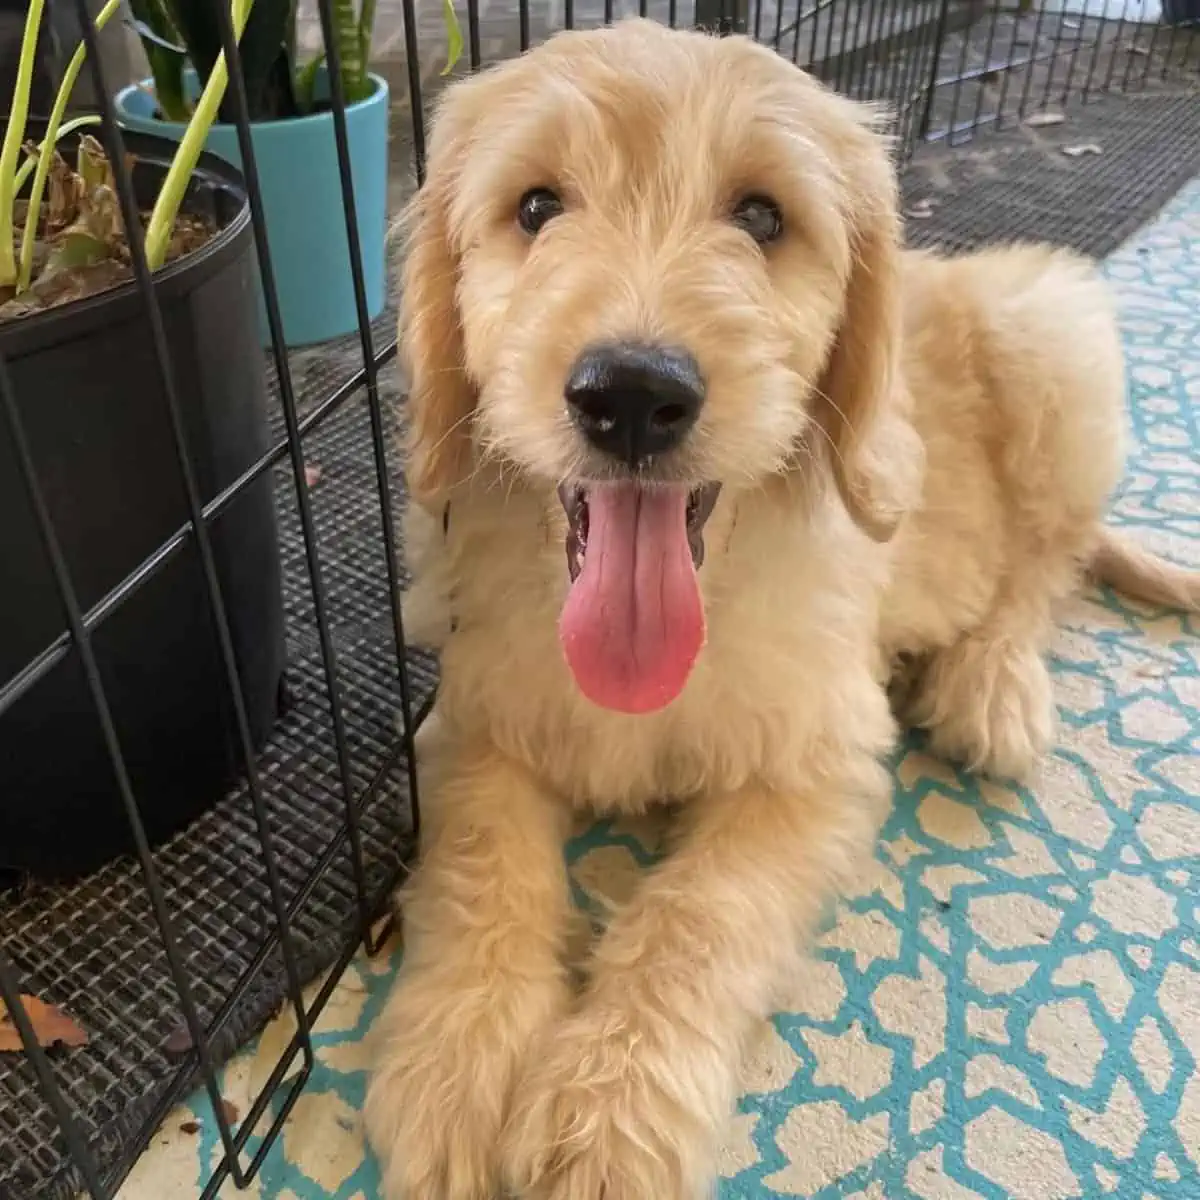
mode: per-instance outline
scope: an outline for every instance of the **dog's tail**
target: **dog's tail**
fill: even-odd
[[[1191,613],[1200,612],[1200,571],[1179,566],[1157,555],[1110,527],[1104,527],[1089,566],[1089,572],[1093,579],[1133,599]]]

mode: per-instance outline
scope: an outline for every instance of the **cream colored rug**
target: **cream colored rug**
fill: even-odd
[[[1035,789],[1018,790],[969,781],[910,745],[896,761],[896,811],[882,834],[873,875],[839,906],[785,1008],[762,1031],[723,1155],[722,1200],[805,1196],[825,1200],[1063,1200],[1070,1198],[1200,1199],[1200,623],[1092,596],[1072,611],[1054,650],[1062,741]],[[1137,449],[1115,514],[1164,552],[1200,565],[1200,180],[1109,261],[1107,270],[1122,296]],[[317,1030],[318,1063],[310,1084],[250,1192],[223,1191],[268,1200],[375,1200],[377,1175],[360,1138],[358,1114],[371,1055],[369,1037],[399,955],[397,949],[373,962],[357,961],[338,988]],[[221,1152],[206,1100],[198,1099],[170,1119],[120,1195],[124,1200],[195,1197]],[[603,824],[582,834],[568,847],[582,912],[621,896],[653,856],[649,831]],[[244,1113],[292,1032],[285,1018],[225,1072],[224,1094]]]

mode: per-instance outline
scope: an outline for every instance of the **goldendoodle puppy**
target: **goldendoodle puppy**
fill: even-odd
[[[875,113],[830,92],[766,48],[631,21],[603,31],[571,33],[450,89],[437,119],[404,278],[403,339],[411,374],[408,551],[417,578],[407,603],[411,631],[441,647],[443,686],[421,749],[427,804],[421,864],[404,897],[405,965],[386,1014],[365,1116],[390,1200],[493,1200],[503,1187],[528,1200],[693,1200],[708,1193],[746,1037],[793,966],[828,893],[870,848],[891,791],[882,760],[896,735],[887,686],[893,663],[907,662],[904,702],[940,748],[978,768],[1023,775],[1052,736],[1051,685],[1042,657],[1055,605],[1090,567],[1141,595],[1196,606],[1195,578],[1115,539],[1101,520],[1122,465],[1123,364],[1109,296],[1086,262],[1046,248],[1004,249],[952,260],[901,251],[894,174]],[[561,958],[570,905],[561,845],[572,811],[635,812],[668,799],[680,805],[677,843],[599,938],[582,995],[573,994]]]

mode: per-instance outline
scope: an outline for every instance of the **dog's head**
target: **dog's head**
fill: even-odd
[[[898,224],[893,171],[872,111],[832,94],[779,56],[742,38],[719,39],[632,20],[605,30],[571,33],[449,90],[434,126],[425,185],[415,202],[403,297],[403,337],[411,375],[409,481],[417,501],[439,506],[487,455],[560,495],[569,517],[568,566],[574,582],[563,618],[564,642],[583,689],[605,704],[636,710],[657,707],[678,692],[702,639],[702,612],[694,576],[703,548],[702,531],[719,489],[754,487],[788,472],[828,473],[853,519],[877,541],[889,538],[904,507],[907,466],[891,461],[907,441],[899,364]],[[612,668],[614,638],[629,640],[625,666]],[[653,625],[677,631],[665,639],[646,631]]]

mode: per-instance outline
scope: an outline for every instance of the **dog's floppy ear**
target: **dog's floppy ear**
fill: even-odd
[[[412,498],[426,507],[436,507],[454,486],[469,476],[472,451],[470,420],[476,403],[476,389],[466,373],[462,331],[457,297],[460,257],[450,228],[451,208],[456,193],[470,125],[467,107],[449,94],[432,131],[425,183],[413,199],[406,219],[409,231],[400,305],[401,352],[411,380],[407,408],[407,481]]]
[[[907,420],[909,404],[901,362],[902,330],[900,275],[900,224],[895,176],[881,138],[864,128],[869,146],[859,146],[853,169],[847,173],[848,219],[852,259],[841,322],[819,385],[822,423],[829,436],[834,480],[845,507],[862,530],[879,543],[890,539],[906,510],[915,502],[920,470],[921,446]]]

